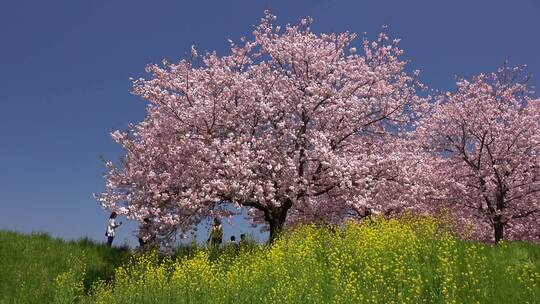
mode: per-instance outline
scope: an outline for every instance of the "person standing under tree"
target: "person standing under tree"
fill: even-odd
[[[218,246],[222,243],[223,231],[222,226],[220,220],[216,217],[212,226],[210,229],[210,234],[208,240],[209,244],[212,246]]]
[[[110,215],[105,235],[107,236],[107,244],[110,248],[112,245],[112,243],[115,236],[115,229],[120,226],[122,223],[121,221],[118,225],[116,222],[117,213],[113,211]]]
[[[238,244],[242,245],[246,245],[247,243],[246,235],[247,234],[243,233],[241,234],[240,235],[240,243]]]
[[[144,218],[143,222],[139,229],[139,234],[138,238],[139,246],[142,247],[151,242],[153,238],[151,237],[150,233],[151,233],[150,229],[151,221],[149,218]]]

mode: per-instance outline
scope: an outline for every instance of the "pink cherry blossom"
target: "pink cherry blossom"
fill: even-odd
[[[362,217],[367,209],[384,212],[401,209],[411,202],[414,185],[409,175],[417,159],[410,145],[402,136],[426,101],[416,95],[416,74],[410,77],[405,71],[406,61],[400,59],[398,40],[390,41],[384,32],[373,45],[366,40],[361,44],[365,55],[356,54],[353,44],[356,35],[348,32],[316,34],[310,30],[311,18],[303,19],[299,25],[286,25],[283,30],[273,24],[276,17],[267,13],[253,32],[253,39],[241,39],[240,43],[230,43],[230,54],[222,56],[210,51],[196,61],[197,52],[193,46],[191,60],[147,66],[149,78],[134,80],[133,93],[148,101],[147,114],[144,121],[133,125],[125,132],[114,131],[112,136],[126,151],[118,166],[108,163],[106,191],[99,196],[99,202],[106,208],[117,210],[133,219],[152,218],[155,231],[163,234],[189,230],[207,216],[226,216],[230,211],[218,207],[227,201],[250,209],[251,221],[268,223],[272,239],[287,223],[319,220],[336,223],[347,217]]]
[[[436,206],[449,208],[464,227],[469,227],[473,236],[486,240],[491,239],[498,243],[502,238],[540,240],[540,166],[540,99],[533,99],[522,69],[505,67],[490,75],[479,74],[470,81],[462,79],[457,82],[457,91],[441,96],[438,102],[434,104],[431,115],[421,121],[416,133],[418,139],[432,156],[431,160],[426,159],[431,169],[424,172],[423,184],[428,185],[434,191],[425,198]]]

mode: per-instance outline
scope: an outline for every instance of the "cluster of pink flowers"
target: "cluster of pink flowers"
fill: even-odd
[[[370,213],[394,214],[408,209],[431,213],[447,207],[464,220],[491,224],[478,224],[478,234],[484,236],[502,222],[513,237],[531,237],[524,233],[539,216],[537,174],[539,121],[538,100],[531,99],[526,84],[506,78],[507,68],[489,77],[480,75],[471,83],[461,80],[456,92],[441,96],[433,102],[431,97],[423,97],[424,86],[417,81],[418,72],[407,73],[398,40],[390,40],[384,31],[375,41],[362,40],[363,56],[353,46],[356,35],[348,32],[337,34],[316,34],[310,30],[312,19],[302,19],[298,25],[274,26],[275,17],[267,13],[255,29],[251,40],[243,38],[237,43],[230,41],[230,54],[220,57],[214,52],[199,55],[194,46],[189,60],[146,67],[150,78],[134,80],[133,93],[148,101],[147,117],[124,132],[114,131],[111,136],[127,151],[117,166],[109,162],[106,189],[98,198],[102,206],[134,219],[152,218],[154,232],[163,235],[189,230],[208,216],[229,216],[231,208],[219,208],[225,202],[249,208],[250,219],[255,223],[267,223],[272,237],[286,225],[304,222],[339,223],[349,218],[360,219]]]
[[[511,68],[506,66],[491,75],[478,75],[470,82],[464,79],[457,81],[457,92],[444,94],[433,105],[430,115],[420,120],[415,132],[416,140],[423,144],[433,161],[430,172],[424,172],[426,180],[431,180],[438,192],[443,194],[440,198],[440,204],[453,211],[458,221],[469,224],[472,235],[482,239],[528,239],[540,242],[540,99],[533,100],[531,90],[527,85],[528,77],[524,72],[522,67]]]

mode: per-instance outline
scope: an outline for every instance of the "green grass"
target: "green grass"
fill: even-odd
[[[130,253],[124,248],[110,248],[86,239],[75,241],[65,241],[52,238],[44,233],[25,235],[8,231],[0,231],[0,303],[50,303],[54,301],[56,292],[55,280],[63,273],[71,269],[82,269],[83,264],[87,270],[84,274],[80,274],[78,278],[87,289],[92,282],[101,279],[110,279],[114,272],[114,268],[128,259]]]
[[[192,247],[183,248],[177,256],[172,258],[159,258],[155,254],[128,256],[129,252],[111,249],[88,241],[64,242],[41,235],[24,236],[13,233],[0,232],[2,246],[12,239],[10,250],[3,246],[0,252],[2,267],[2,282],[0,286],[0,302],[5,303],[439,303],[488,303],[493,304],[540,303],[540,246],[522,242],[503,243],[497,246],[461,241],[454,237],[434,219],[408,218],[400,220],[382,220],[374,224],[348,224],[344,232],[334,229],[303,226],[286,233],[271,246],[250,245],[214,250]]]

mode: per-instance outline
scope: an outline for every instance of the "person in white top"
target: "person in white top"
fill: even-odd
[[[112,212],[109,218],[107,227],[105,235],[107,236],[107,244],[110,248],[112,245],[112,244],[115,234],[115,229],[121,225],[122,223],[121,221],[118,225],[116,222],[117,213],[116,212]]]

